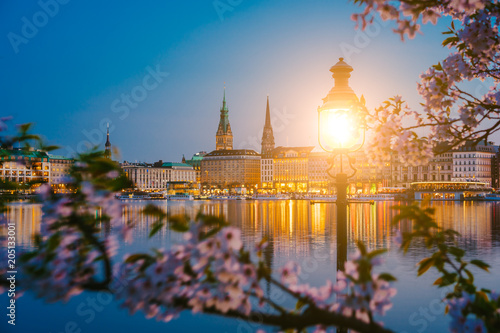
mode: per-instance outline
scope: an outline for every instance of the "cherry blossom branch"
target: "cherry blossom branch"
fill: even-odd
[[[294,329],[301,330],[305,328],[318,325],[322,325],[326,327],[333,326],[341,328],[351,329],[359,332],[374,333],[392,333],[393,331],[385,328],[375,323],[364,323],[354,318],[348,317],[317,308],[312,308],[308,311],[299,314],[295,313],[289,313],[276,315],[259,312],[252,312],[247,315],[237,311],[230,311],[222,313],[214,307],[205,307],[203,310],[204,313],[218,315],[231,318],[236,318],[251,321],[255,320],[255,318],[259,318],[259,323],[266,325],[279,327],[281,330]],[[175,305],[186,309],[190,309],[187,299],[176,299]]]

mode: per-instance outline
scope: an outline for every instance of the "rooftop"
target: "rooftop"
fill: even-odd
[[[174,162],[166,162],[162,164],[162,167],[183,167],[192,168],[192,166],[186,163]]]
[[[215,156],[233,156],[244,155],[259,156],[260,154],[253,150],[249,149],[226,150],[222,149],[224,150],[215,150],[205,155],[206,157]]]
[[[56,155],[48,154],[49,158],[52,159],[67,160],[73,160],[73,158],[69,158],[61,155]]]

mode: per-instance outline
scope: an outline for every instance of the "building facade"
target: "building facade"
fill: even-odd
[[[73,159],[55,155],[51,155],[43,151],[32,149],[28,150],[18,149],[0,149],[0,180],[12,182],[19,184],[40,183],[46,183],[50,184],[56,189],[63,189],[68,183],[70,170],[74,163]]]
[[[50,165],[50,183],[57,186],[62,188],[61,184],[62,185],[68,184],[68,176],[74,164],[74,159],[58,155],[49,155]]]
[[[190,160],[184,160],[184,158],[183,157],[183,162],[192,166],[196,173],[196,181],[198,185],[201,184],[201,162],[203,159],[203,157],[208,153],[204,151],[197,152],[199,153],[194,154]]]
[[[261,185],[260,187],[265,190],[272,190],[273,188],[273,170],[274,168],[272,155],[268,154],[261,156],[261,164],[260,168],[261,180],[260,178]]]
[[[27,151],[20,149],[0,149],[0,178],[4,181],[8,181],[20,184],[23,184],[31,182],[50,182],[51,178],[51,168],[49,156],[46,152],[32,149]]]
[[[310,154],[314,147],[277,147],[272,151],[273,165],[273,187],[279,192],[309,192],[308,175],[308,159]]]
[[[492,158],[491,163],[491,185],[493,188],[498,190],[500,187],[500,152],[498,151],[499,147],[495,145],[495,154]]]
[[[261,156],[253,150],[247,149],[240,149],[236,150],[216,150],[209,153],[204,156],[201,162],[201,184],[206,189],[214,188],[223,189],[242,187],[256,187],[260,182],[260,170]]]
[[[312,152],[309,154],[308,165],[308,172],[309,188],[309,192],[313,193],[326,194],[331,194],[334,184],[334,179],[329,175],[327,171],[332,157],[330,153],[322,152]]]
[[[332,156],[332,154],[321,152],[312,152],[309,156],[309,187],[311,192],[318,193],[333,193],[336,191],[335,186],[335,181],[332,175],[342,172],[353,176],[348,179],[349,186],[348,193],[353,194],[361,193],[366,194],[379,192],[382,188],[391,186],[390,182],[391,176],[391,166],[390,162],[380,163],[370,163],[368,158],[363,150],[361,150],[350,154],[350,158],[352,163],[352,168],[349,162],[348,158],[344,156],[341,165],[340,156]]]
[[[453,172],[452,181],[470,181],[483,182],[492,185],[492,171],[491,167],[492,161],[495,156],[495,147],[490,143],[483,143],[475,144],[468,142],[465,145],[453,151]]]
[[[453,152],[445,152],[447,153],[438,154],[432,159],[430,160],[429,165],[429,175],[427,178],[431,181],[451,181],[453,177]]]
[[[196,172],[192,166],[184,163],[166,162],[166,163],[160,161],[152,164],[142,163],[129,163],[125,162],[121,164],[121,166],[127,176],[134,184],[136,189],[144,191],[163,191],[171,189],[176,184],[196,185]]]

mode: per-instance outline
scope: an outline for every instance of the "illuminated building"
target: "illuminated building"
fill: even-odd
[[[453,153],[451,152],[444,153],[435,155],[428,163],[416,166],[412,166],[401,162],[397,154],[393,158],[392,179],[393,186],[400,187],[410,188],[410,184],[413,182],[442,181],[452,181],[452,175]]]
[[[201,162],[203,159],[203,157],[207,154],[204,150],[193,155],[191,159],[189,160],[185,160],[183,156],[183,162],[192,166],[196,172],[196,182],[201,185]]]
[[[490,143],[486,143],[482,142],[478,144],[474,144],[471,142],[467,142],[466,144],[453,152],[453,174],[452,181],[474,181],[487,183],[491,185],[491,180],[492,176],[491,171],[491,165],[492,159],[495,155],[495,147]]]
[[[261,158],[259,154],[253,150],[249,149],[240,149],[236,150],[216,150],[209,153],[204,156],[201,162],[201,182],[204,187],[211,188],[226,189],[244,187],[248,188],[257,186],[260,182],[260,162]]]
[[[63,188],[67,183],[67,178],[74,163],[73,159],[55,155],[51,155],[43,151],[32,149],[28,150],[18,149],[0,149],[0,179],[20,184],[26,184],[32,182],[45,182],[51,184],[57,188]]]
[[[1,160],[0,171],[0,178],[3,180],[21,184],[35,181],[42,182],[50,182],[50,173],[51,167],[49,157],[49,155],[45,152],[33,149],[28,150],[16,149],[0,149],[0,156]]]
[[[62,156],[49,154],[50,166],[50,172],[49,183],[51,184],[55,191],[60,191],[64,192],[67,188],[69,181],[68,177],[72,168],[74,164],[74,159]]]
[[[272,151],[273,163],[273,187],[280,192],[308,192],[308,157],[314,147],[277,147]]]
[[[188,186],[196,184],[196,172],[192,166],[184,163],[167,162],[163,163],[161,160],[152,164],[142,163],[130,163],[124,162],[121,166],[127,176],[134,184],[137,189],[145,191],[169,190],[174,185],[183,184]]]
[[[427,177],[429,181],[451,181],[453,174],[453,152],[449,152],[445,153],[439,154],[429,161],[429,176]]]
[[[326,172],[329,167],[329,160],[331,160],[331,154],[326,152],[310,152],[308,159],[308,169],[309,191],[313,193],[330,194],[332,190],[333,184],[333,178]]]
[[[381,163],[370,163],[364,151],[362,150],[351,153],[353,164],[357,171],[353,177],[348,180],[349,185],[348,194],[355,194],[360,193],[367,194],[380,192],[381,188],[390,186],[390,173],[391,171],[389,162]],[[332,177],[328,175],[327,169],[331,166],[330,173],[335,174],[340,172],[340,162],[338,158],[331,167],[332,155],[324,152],[312,152],[309,156],[309,184],[310,192],[321,193],[323,194],[330,193],[334,190],[334,181]],[[349,165],[349,162],[345,156],[343,159],[343,171],[350,174],[354,171]]]

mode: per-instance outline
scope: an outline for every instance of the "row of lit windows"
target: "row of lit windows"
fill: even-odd
[[[480,178],[484,178],[488,180],[489,180],[492,178],[485,174],[473,175],[475,174],[463,174],[463,177],[468,178],[475,178],[479,179]],[[462,178],[462,174],[455,174],[454,177]]]
[[[489,155],[481,154],[477,154],[477,157],[476,154],[463,154],[463,157],[462,154],[456,154],[455,153],[454,158],[486,158],[490,158],[494,155],[492,154],[487,154]]]
[[[478,167],[478,171],[490,171],[490,168],[484,168]],[[472,167],[472,170],[471,169],[471,167],[468,167],[468,171],[475,171],[476,171],[476,168],[474,167]],[[460,171],[462,171],[462,167],[458,167],[458,170],[457,169],[457,167],[455,167],[455,171]],[[467,171],[467,169],[465,166],[463,171]]]
[[[438,177],[436,175],[432,175],[431,179],[433,180],[431,181],[442,180],[442,181],[446,180],[450,181],[451,179],[451,175],[449,174],[447,175],[440,175],[439,180]],[[424,174],[423,177],[419,178],[417,174],[413,174],[413,181],[415,182],[420,180],[427,181],[429,180],[429,178],[427,174]],[[399,181],[407,182],[409,179],[408,175],[403,175],[403,177],[398,179],[398,176],[395,176],[394,179],[395,181]]]
[[[471,161],[469,159],[468,164],[465,160],[462,164],[462,161],[455,161],[455,165],[473,165],[477,163],[476,162],[475,160]],[[482,165],[490,165],[491,163],[490,159],[486,159],[488,160],[477,161],[479,162],[476,164]]]

